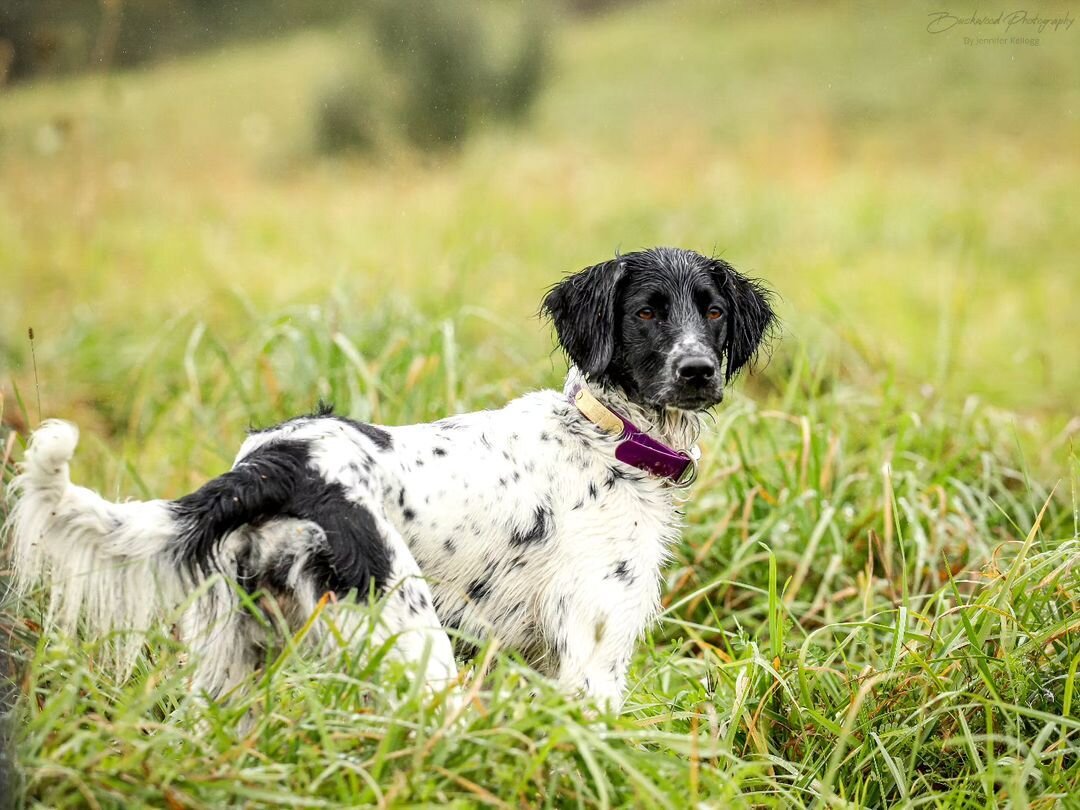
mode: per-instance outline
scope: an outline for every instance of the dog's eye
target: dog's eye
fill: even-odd
[[[638,317],[643,320],[652,320],[656,318],[656,313],[654,309],[647,307],[640,309],[637,313]]]
[[[707,318],[710,320],[714,320],[719,319],[722,315],[722,311],[719,307],[713,306],[707,310]]]

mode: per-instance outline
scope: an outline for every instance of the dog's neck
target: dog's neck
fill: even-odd
[[[569,396],[581,386],[587,386],[594,396],[607,406],[656,439],[676,450],[690,452],[696,444],[701,428],[701,418],[699,413],[680,409],[648,407],[631,401],[621,387],[588,381],[576,367],[570,366],[563,391]]]

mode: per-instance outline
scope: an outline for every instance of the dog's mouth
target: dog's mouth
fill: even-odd
[[[653,407],[660,409],[668,408],[687,411],[698,412],[707,410],[721,403],[723,399],[723,390],[677,389],[666,389],[657,394],[649,403]]]
[[[722,400],[722,395],[715,396],[697,396],[677,399],[668,406],[682,410],[699,412],[707,410],[719,404]]]

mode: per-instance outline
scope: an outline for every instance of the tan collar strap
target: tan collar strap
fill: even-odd
[[[573,400],[577,407],[586,418],[606,432],[619,436],[625,431],[623,421],[612,411],[595,397],[587,387],[581,386],[574,395]]]

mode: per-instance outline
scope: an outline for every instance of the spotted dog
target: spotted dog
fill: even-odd
[[[564,278],[542,301],[571,364],[564,389],[531,392],[502,407],[413,426],[373,426],[337,416],[328,407],[248,436],[231,470],[180,499],[114,503],[70,482],[69,466],[79,434],[69,422],[47,421],[34,433],[20,475],[15,479],[10,544],[17,587],[23,591],[43,581],[51,590],[51,617],[68,628],[80,618],[97,631],[143,628],[187,602],[179,628],[194,657],[195,689],[212,698],[230,689],[261,664],[269,638],[242,593],[274,598],[291,624],[304,625],[326,592],[342,601],[384,596],[378,624],[345,628],[355,638],[393,639],[393,651],[403,659],[426,662],[425,680],[436,688],[457,678],[454,650],[446,629],[470,639],[498,638],[568,690],[616,708],[622,700],[635,641],[658,611],[662,568],[680,528],[676,497],[694,470],[700,413],[720,403],[726,384],[751,362],[776,326],[768,291],[721,260],[682,249],[659,248],[626,254]]]

